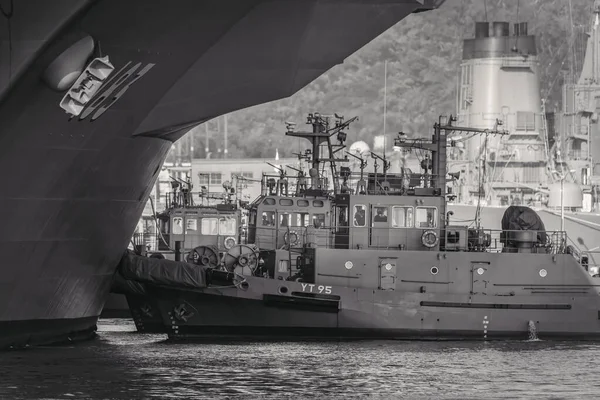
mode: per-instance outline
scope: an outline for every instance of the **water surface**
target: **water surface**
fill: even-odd
[[[495,342],[447,342],[369,341],[347,342],[261,342],[196,344],[167,342],[165,335],[139,335],[129,320],[100,320],[98,338],[89,342],[0,353],[0,399],[98,399],[265,398],[366,398],[467,399],[509,398],[520,399],[600,399],[600,343],[578,342],[517,341]]]

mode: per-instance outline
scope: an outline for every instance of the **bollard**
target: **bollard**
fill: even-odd
[[[175,261],[181,261],[181,241],[175,241]]]

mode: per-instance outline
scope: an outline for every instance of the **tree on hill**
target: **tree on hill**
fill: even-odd
[[[347,117],[359,116],[359,120],[350,128],[349,143],[361,139],[371,145],[374,137],[383,133],[384,66],[387,60],[387,106],[386,131],[390,136],[401,130],[411,135],[426,136],[430,134],[432,125],[440,114],[456,113],[457,83],[462,54],[462,40],[474,36],[474,22],[485,21],[529,22],[529,33],[537,36],[542,96],[552,108],[560,106],[562,78],[561,72],[581,64],[581,56],[574,53],[573,34],[589,24],[591,2],[587,0],[538,0],[526,1],[504,0],[452,0],[444,3],[438,10],[411,15],[349,57],[342,65],[336,66],[291,97],[252,107],[228,114],[228,143],[229,157],[273,157],[277,148],[281,157],[291,157],[292,153],[304,148],[306,144],[284,136],[285,121],[295,121],[302,130],[307,113],[316,111],[325,114],[339,113]],[[223,125],[208,121],[213,156],[218,156],[218,148],[223,146]],[[206,126],[199,126],[193,133],[195,153],[204,155]]]

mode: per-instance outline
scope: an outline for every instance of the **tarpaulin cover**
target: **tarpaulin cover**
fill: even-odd
[[[121,274],[119,270],[117,270],[114,276],[111,288],[112,293],[124,294],[128,294],[145,295],[146,293],[145,287],[143,283],[137,281],[125,279]]]
[[[155,258],[150,258],[136,255],[128,251],[121,260],[118,269],[122,276],[126,279],[144,283],[181,287],[190,288],[203,288],[207,286],[206,281],[206,268],[201,266],[188,263]]]
[[[525,206],[509,206],[506,210],[502,218],[501,224],[503,231],[529,230],[538,231],[538,243],[546,243],[546,236],[544,223],[536,212],[530,208]]]

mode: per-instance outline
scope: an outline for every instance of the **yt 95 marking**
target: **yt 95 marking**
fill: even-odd
[[[331,294],[332,290],[332,286],[317,285],[313,284],[301,283],[303,292],[320,293]]]

